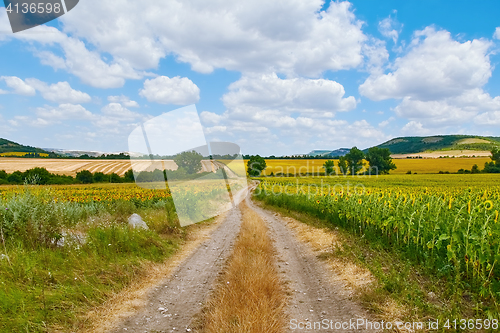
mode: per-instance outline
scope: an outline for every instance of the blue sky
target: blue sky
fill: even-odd
[[[500,76],[498,72],[500,29],[498,15],[500,4],[494,1],[372,1],[365,0],[324,2],[316,0],[194,1],[169,0],[141,3],[125,0],[109,2],[82,0],[71,12],[48,24],[12,35],[4,7],[0,10],[0,137],[33,146],[114,152],[128,150],[127,137],[138,125],[163,113],[191,104],[197,107],[207,140],[233,142],[240,145],[244,154],[279,155],[306,153],[314,149],[333,149],[356,146],[366,148],[395,137],[447,134],[471,134],[500,136]]]

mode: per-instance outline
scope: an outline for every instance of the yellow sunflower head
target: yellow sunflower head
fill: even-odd
[[[484,206],[486,210],[491,210],[493,207],[493,202],[490,200],[488,200],[484,202]]]

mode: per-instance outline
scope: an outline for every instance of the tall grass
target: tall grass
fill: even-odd
[[[130,202],[118,200],[112,204],[96,202],[85,203],[59,202],[51,190],[34,187],[27,187],[22,191],[11,195],[0,202],[0,228],[2,237],[0,243],[0,332],[35,332],[72,331],[82,327],[84,315],[87,311],[101,303],[140,276],[145,263],[162,261],[173,253],[182,239],[171,201],[167,199],[156,201],[148,206],[139,208]],[[125,221],[132,212],[139,212],[150,226],[150,230],[130,229]]]

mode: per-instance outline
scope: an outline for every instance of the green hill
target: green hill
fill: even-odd
[[[42,149],[29,146],[22,145],[5,139],[0,138],[0,153],[20,152],[24,153],[53,154]]]
[[[440,136],[418,137],[400,137],[393,139],[376,146],[380,148],[388,148],[392,154],[411,154],[429,151],[452,150],[470,150],[485,151],[490,150],[495,146],[500,146],[500,137],[490,137],[466,135],[438,135]]]

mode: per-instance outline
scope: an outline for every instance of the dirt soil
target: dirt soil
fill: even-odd
[[[191,332],[196,324],[196,319],[216,282],[216,278],[221,272],[230,253],[241,224],[241,213],[237,207],[229,212],[225,219],[206,241],[201,244],[171,275],[151,290],[147,302],[143,308],[123,321],[113,332]],[[282,278],[287,284],[289,291],[288,321],[295,319],[296,323],[319,322],[326,320],[336,322],[347,322],[368,317],[368,313],[350,299],[350,293],[342,284],[332,281],[329,271],[316,256],[312,249],[297,240],[285,221],[277,215],[253,204],[248,196],[246,200],[248,206],[259,214],[268,224],[270,235],[277,250],[276,261]],[[294,329],[290,326],[290,332],[311,330]],[[351,332],[356,330],[345,329],[341,332]],[[320,329],[324,332],[337,331]]]

